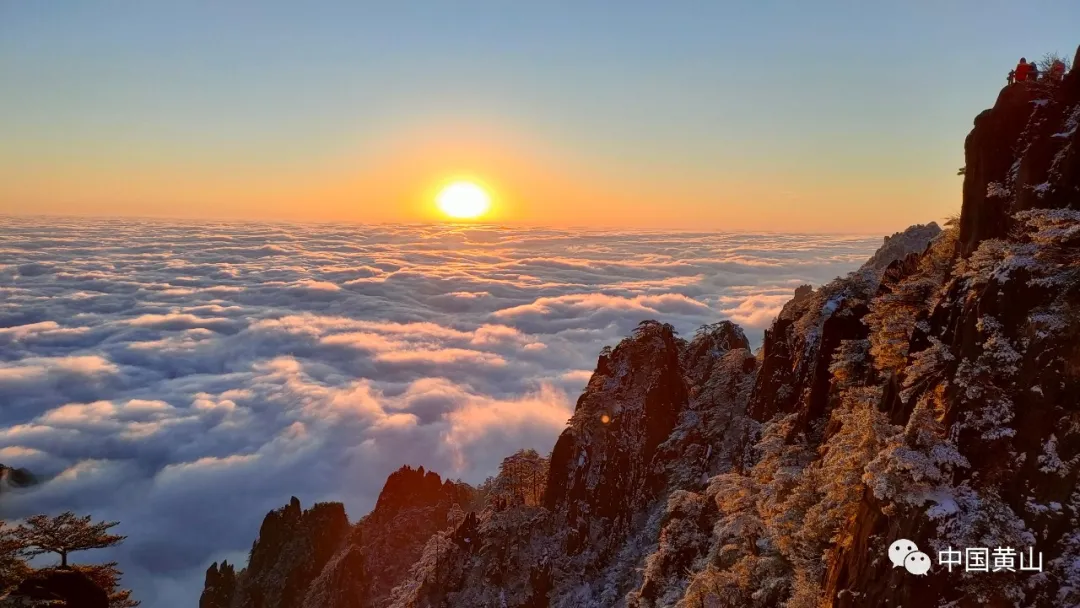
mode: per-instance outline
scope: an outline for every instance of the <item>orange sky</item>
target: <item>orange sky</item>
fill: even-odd
[[[737,10],[717,2],[676,11],[646,2],[615,13],[601,5],[578,7],[573,14],[541,2],[492,7],[479,3],[384,4],[349,3],[323,7],[271,2],[254,11],[208,2],[107,7],[27,2],[0,11],[0,216],[37,214],[362,222],[435,221],[434,190],[456,176],[471,176],[492,189],[491,222],[562,227],[887,233],[954,214],[959,210],[964,140],[974,116],[991,104],[1019,56],[1073,49],[1077,3],[1061,0],[1050,12],[1059,15],[1036,28],[1016,30],[1028,8],[966,1],[933,5],[824,3],[776,8],[750,2]],[[927,65],[940,76],[927,86]]]
[[[0,168],[0,214],[129,215],[156,217],[407,223],[443,220],[433,202],[438,189],[453,178],[480,182],[492,195],[494,205],[483,221],[512,224],[630,228],[866,232],[886,232],[914,223],[941,219],[941,210],[957,206],[960,180],[952,175],[894,182],[886,175],[848,175],[845,180],[805,172],[725,171],[722,163],[681,166],[646,161],[619,162],[570,150],[506,125],[455,125],[423,124],[357,144],[334,156],[318,156],[300,163],[258,162],[209,153],[197,161],[103,149],[99,159],[56,158],[47,165],[11,161]]]

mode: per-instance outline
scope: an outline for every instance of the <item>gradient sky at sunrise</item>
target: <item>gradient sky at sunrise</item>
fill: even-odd
[[[883,232],[950,215],[958,209],[963,140],[976,114],[991,104],[1018,56],[1075,52],[1080,2],[687,2],[673,3],[465,2],[10,2],[0,2],[0,214],[129,215],[360,222],[411,222],[433,220],[431,200],[439,184],[456,176],[472,176],[491,188],[496,202],[490,221],[563,226]]]

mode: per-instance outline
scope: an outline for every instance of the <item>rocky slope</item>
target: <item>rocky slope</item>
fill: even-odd
[[[932,223],[892,236],[863,268],[819,288],[801,287],[776,319],[755,356],[738,326],[725,322],[703,328],[688,341],[663,322],[646,321],[616,347],[605,349],[568,425],[548,458],[524,451],[506,458],[496,480],[475,490],[408,467],[390,477],[373,513],[351,527],[338,504],[301,512],[298,502],[268,515],[246,571],[210,567],[202,606],[407,607],[446,606],[574,607],[869,606],[1080,606],[1080,492],[1080,313],[1080,72],[1073,70],[1061,85],[1023,84],[1004,89],[993,108],[979,115],[967,140],[962,214],[942,230]],[[1043,572],[951,572],[937,565],[937,552],[952,547],[1008,547],[1043,554]],[[890,542],[908,538],[933,557],[934,569],[917,578],[886,559]]]

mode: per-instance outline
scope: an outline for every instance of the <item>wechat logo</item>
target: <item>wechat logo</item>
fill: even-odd
[[[909,573],[921,576],[926,575],[930,569],[931,563],[930,557],[927,554],[920,552],[915,543],[906,539],[900,539],[893,542],[888,551],[889,558],[895,567],[904,567]]]

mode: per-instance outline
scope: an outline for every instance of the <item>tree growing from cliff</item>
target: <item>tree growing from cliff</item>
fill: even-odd
[[[1064,64],[1066,73],[1071,69],[1071,60],[1068,58],[1056,52],[1050,52],[1043,55],[1043,57],[1036,62],[1041,73],[1048,73],[1055,62],[1059,61]]]
[[[919,314],[931,311],[941,294],[941,286],[954,265],[958,231],[951,227],[941,233],[932,243],[925,254],[919,258],[917,269],[875,298],[864,321],[871,329],[870,350],[876,369],[886,376],[903,368],[907,361],[910,340],[919,318]]]
[[[842,391],[840,403],[832,413],[830,425],[840,427],[819,450],[820,458],[807,469],[792,497],[804,496],[802,500],[795,501],[794,506],[811,505],[795,510],[797,528],[786,541],[785,554],[795,567],[791,598],[787,604],[788,608],[817,607],[821,605],[821,583],[828,565],[837,553],[850,546],[852,533],[850,522],[854,520],[865,489],[862,479],[865,467],[900,429],[889,424],[887,417],[875,407],[881,397],[881,387],[848,387]]]
[[[939,385],[935,390],[923,395],[916,405],[903,431],[890,439],[874,460],[867,465],[863,479],[877,498],[887,503],[881,511],[891,516],[898,512],[898,508],[919,507],[929,501],[937,504],[927,512],[932,517],[945,513],[952,504],[954,472],[970,466],[966,458],[960,454],[955,445],[946,435],[946,429],[942,422],[945,387]]]
[[[447,526],[455,529],[465,520],[466,516],[465,512],[458,503],[454,503],[451,507],[447,514]]]
[[[133,608],[140,605],[139,601],[132,599],[130,590],[121,587],[119,582],[122,575],[115,562],[90,565],[68,565],[66,554],[73,551],[114,546],[126,537],[109,534],[108,530],[115,526],[117,522],[92,523],[90,517],[78,517],[69,512],[55,517],[40,515],[30,517],[19,527],[10,527],[0,520],[0,598],[30,576],[57,571],[78,571],[107,593],[110,608]],[[61,556],[61,565],[33,570],[24,559],[46,553],[56,553]]]
[[[92,522],[91,515],[80,517],[69,511],[54,517],[43,515],[32,516],[12,531],[12,537],[22,548],[22,552],[30,558],[47,553],[55,553],[61,557],[60,567],[68,567],[68,555],[73,552],[114,546],[125,540],[125,536],[110,534],[108,531],[120,522]]]
[[[508,505],[520,504],[527,505],[538,505],[542,500],[545,491],[548,460],[532,449],[519,451],[505,458],[501,464],[499,475],[494,481],[492,492],[495,498],[502,499]]]

